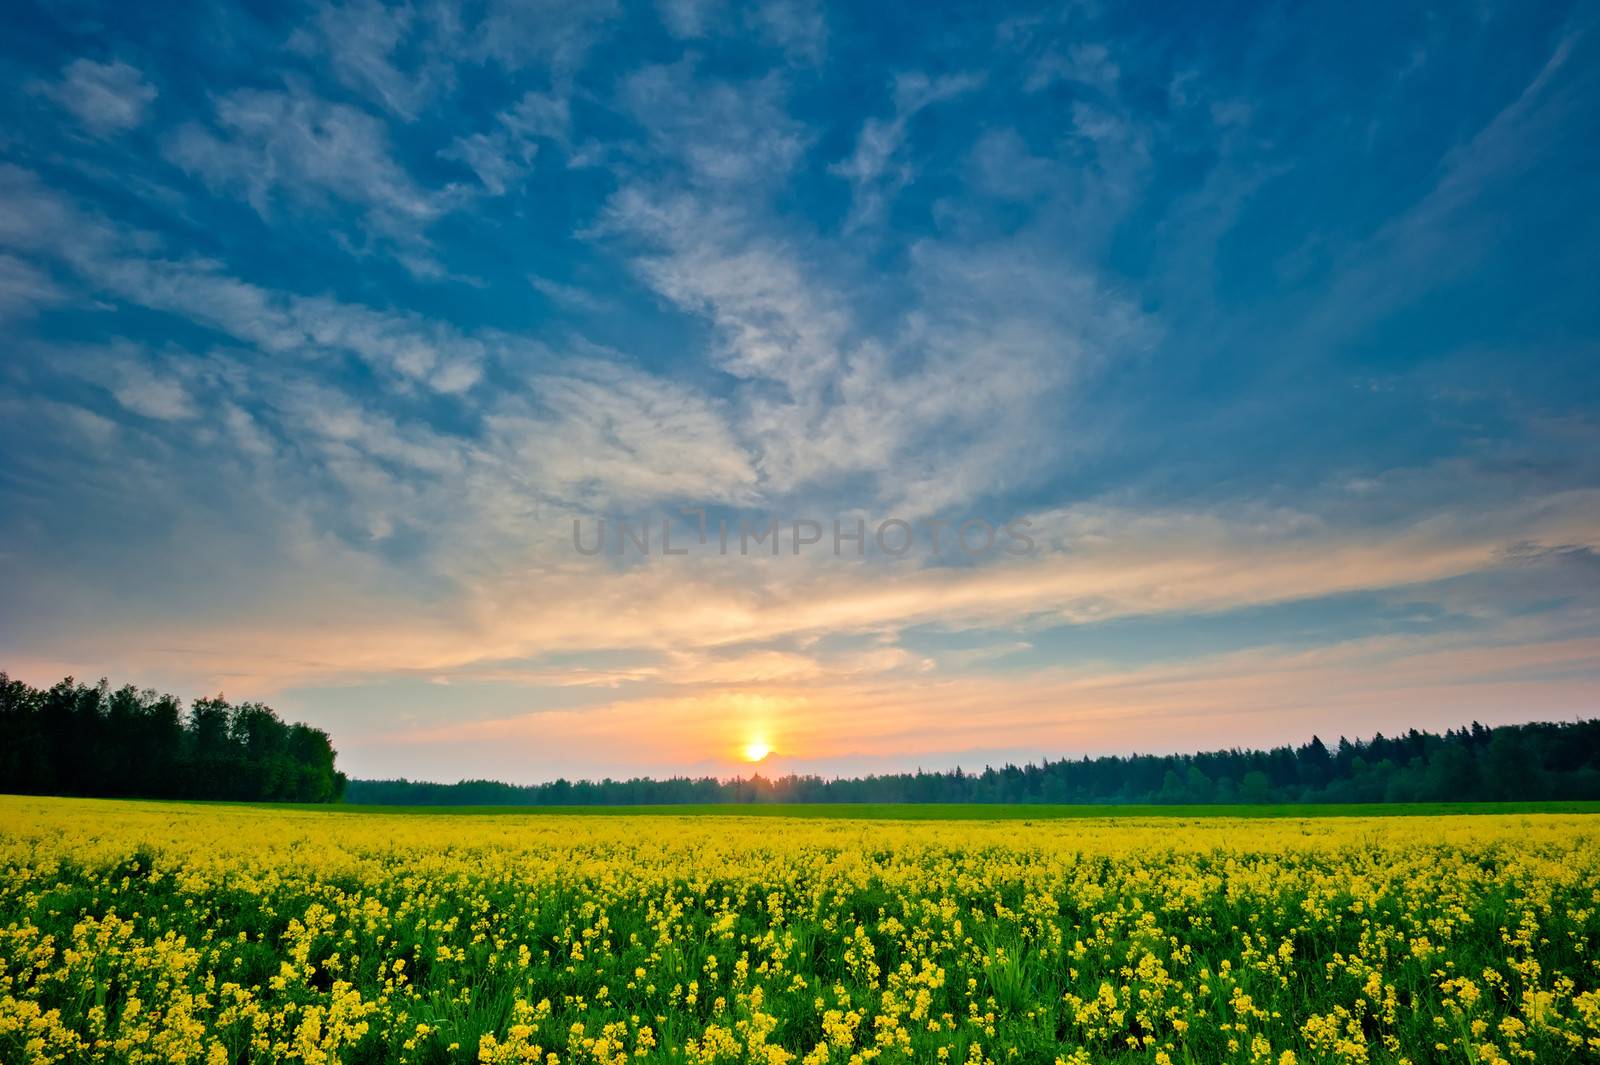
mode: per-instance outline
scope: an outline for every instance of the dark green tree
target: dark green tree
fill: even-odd
[[[271,708],[257,702],[233,707],[222,697],[196,700],[185,717],[178,699],[128,686],[112,691],[104,680],[92,688],[67,679],[41,692],[0,672],[0,790],[18,793],[269,801],[331,802],[340,798],[347,780],[335,767],[335,752],[326,733],[303,724],[284,724]]]

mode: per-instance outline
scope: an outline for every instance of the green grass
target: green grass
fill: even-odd
[[[391,814],[533,816],[567,815],[620,816],[774,817],[891,820],[1010,820],[1107,819],[1142,817],[1179,818],[1291,818],[1535,814],[1600,814],[1600,801],[1555,802],[1340,804],[1176,805],[931,804],[708,804],[585,806],[423,806],[339,804],[331,805],[296,805],[291,808],[353,814],[374,813]]]

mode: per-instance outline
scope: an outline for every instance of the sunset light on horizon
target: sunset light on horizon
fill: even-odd
[[[851,3],[827,0],[311,0],[184,6],[17,0],[0,52],[0,1064],[108,1065],[1586,1065],[1600,1051],[1600,93],[1600,1]]]
[[[1238,19],[1174,4],[921,10],[766,0],[750,4],[316,3],[218,6],[154,21],[139,7],[25,4],[9,18],[0,178],[0,670],[41,689],[65,678],[253,702],[327,732],[349,777],[454,782],[874,774],[1141,752],[1174,753],[1593,716],[1600,687],[1600,324],[1593,277],[1600,238],[1600,31],[1592,3],[1336,9]]]

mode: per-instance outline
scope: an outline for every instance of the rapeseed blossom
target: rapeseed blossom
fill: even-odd
[[[866,1065],[870,1062],[1013,1063],[1504,1063],[1600,1061],[1600,830],[1580,814],[1394,818],[899,822],[716,817],[378,814],[0,797],[0,1061],[37,1063],[456,1062],[604,1065],[650,1062]]]

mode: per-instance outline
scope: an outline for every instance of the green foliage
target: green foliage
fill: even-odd
[[[0,672],[0,790],[13,793],[327,803],[341,798],[347,779],[335,769],[335,752],[325,731],[281,721],[271,708],[259,703],[230,704],[221,697],[195,700],[186,716],[178,699],[128,685],[112,692],[104,679],[93,688],[68,678],[42,691]]]
[[[1266,750],[1221,750],[1195,754],[1112,756],[966,771],[904,773],[831,780],[815,776],[760,777],[729,781],[706,778],[558,781],[527,787],[477,779],[450,785],[399,780],[352,780],[346,797],[351,803],[421,806],[572,806],[815,803],[1136,804],[1431,803],[1600,800],[1600,719],[1580,722],[1486,727],[1479,724],[1438,734],[1413,730],[1400,737],[1353,741],[1341,738],[1333,750],[1315,736],[1307,745]]]

